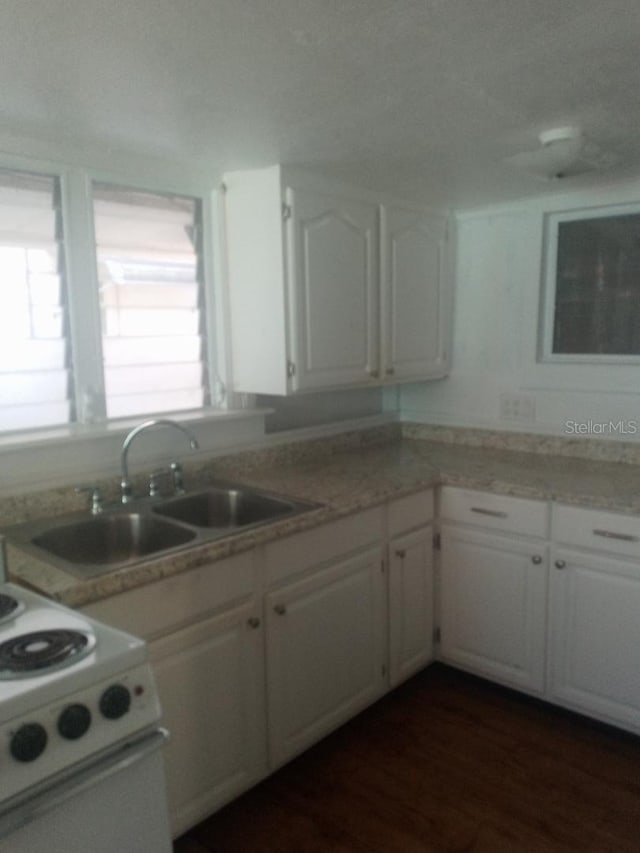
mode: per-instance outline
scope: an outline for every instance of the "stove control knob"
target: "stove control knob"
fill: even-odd
[[[87,707],[82,704],[76,703],[67,706],[61,713],[57,722],[57,728],[60,735],[64,738],[70,740],[75,740],[83,736],[89,728],[91,723],[91,713]]]
[[[111,720],[118,719],[128,712],[131,704],[131,695],[129,690],[124,685],[118,684],[114,684],[107,688],[103,693],[100,699],[99,706],[101,712],[104,717]]]
[[[28,723],[22,725],[12,736],[10,744],[11,755],[18,761],[23,762],[31,762],[38,758],[44,750],[48,739],[46,730],[40,723]]]

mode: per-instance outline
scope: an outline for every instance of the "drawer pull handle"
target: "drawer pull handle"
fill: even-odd
[[[397,549],[395,553],[398,558],[403,559],[406,557],[406,550],[404,549]]]
[[[471,507],[471,512],[483,515],[499,518],[507,518],[509,513],[502,511],[494,510],[486,508],[480,507]]]
[[[555,567],[560,570],[564,569],[566,566],[566,562],[563,560],[559,559],[555,561]]]
[[[635,535],[629,534],[618,533],[602,529],[594,529],[593,534],[597,536],[628,542],[639,542],[639,537]]]
[[[538,565],[542,563],[542,556],[538,555],[533,555],[531,559],[533,564]]]
[[[250,617],[247,621],[248,626],[252,629],[257,629],[260,625],[260,619],[257,617]]]
[[[281,615],[285,615],[287,611],[285,605],[283,604],[278,604],[274,606],[274,610],[276,614]]]

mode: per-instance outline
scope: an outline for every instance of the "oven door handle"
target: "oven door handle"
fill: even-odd
[[[122,772],[141,761],[161,747],[170,736],[166,729],[160,727],[138,740],[120,747],[98,761],[68,775],[62,781],[59,775],[48,781],[46,787],[23,800],[19,794],[17,799],[8,801],[0,811],[0,838],[33,821],[54,809],[72,797],[99,784],[110,777]]]

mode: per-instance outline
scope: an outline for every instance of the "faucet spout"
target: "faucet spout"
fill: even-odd
[[[173,420],[172,419],[160,419],[148,419],[131,430],[125,438],[122,446],[121,455],[121,502],[124,504],[130,502],[133,496],[128,469],[128,455],[130,447],[134,439],[144,431],[150,428],[158,426],[165,426],[172,427],[179,430],[188,438],[190,446],[193,450],[199,449],[199,445],[193,433],[183,425]]]

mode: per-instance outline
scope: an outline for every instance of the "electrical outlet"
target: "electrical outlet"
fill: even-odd
[[[504,420],[526,422],[531,422],[535,420],[535,396],[527,394],[505,393],[500,395],[500,419]]]

